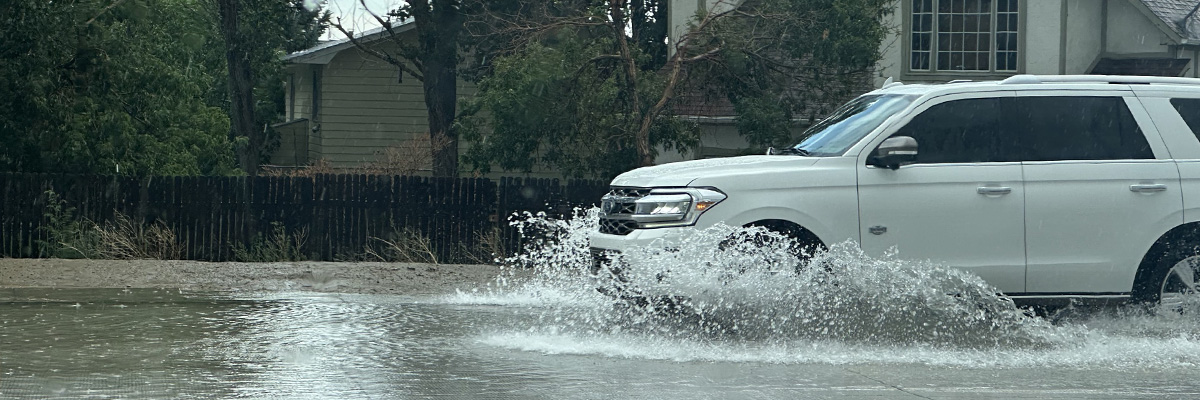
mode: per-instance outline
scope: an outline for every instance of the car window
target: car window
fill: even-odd
[[[1020,131],[1023,159],[1027,161],[1141,159],[1153,159],[1154,155],[1145,137],[1122,98],[1117,97],[1047,96],[1043,97],[1018,97],[1010,99],[1015,103],[1007,119],[1012,127]]]
[[[834,156],[842,154],[893,115],[907,107],[919,96],[913,95],[866,95],[855,99],[840,107],[828,117],[803,132],[800,143],[793,147],[804,151],[810,156]]]
[[[955,100],[935,105],[916,116],[892,136],[909,136],[914,138],[918,145],[918,153],[916,163],[964,163],[1017,161],[1017,138],[1002,126],[1001,98]]]
[[[1170,100],[1171,104],[1176,110],[1197,138],[1200,139],[1200,99],[1182,98],[1175,98]]]

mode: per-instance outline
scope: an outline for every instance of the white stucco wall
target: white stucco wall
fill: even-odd
[[[1030,0],[1024,2],[1022,15],[1024,28],[1020,39],[1023,46],[1023,72],[1033,74],[1086,74],[1100,56],[1167,55],[1169,38],[1148,18],[1127,0]],[[892,34],[882,45],[882,58],[877,67],[876,86],[881,85],[887,77],[900,78],[904,73],[902,36]],[[888,22],[900,28],[900,35],[906,34],[908,27],[902,26],[904,19],[902,6],[897,2],[894,14],[886,17]],[[1064,2],[1066,7],[1066,41],[1063,47],[1062,25]],[[1190,52],[1183,52],[1179,57],[1192,58]],[[962,74],[961,78],[970,79],[970,74]],[[1186,75],[1197,73],[1192,67]],[[1101,21],[1107,15],[1107,24]],[[1065,47],[1065,58],[1061,53]]]
[[[1083,74],[1088,73],[1093,64],[1098,58],[1102,52],[1103,25],[1101,21],[1103,17],[1103,9],[1105,0],[1067,0],[1067,17],[1066,74]]]
[[[686,33],[689,25],[695,22],[695,18],[698,10],[702,7],[711,12],[719,12],[728,10],[743,2],[745,0],[670,0],[668,4],[668,13],[669,35],[671,44],[676,43],[678,39]]]
[[[1166,44],[1170,39],[1143,14],[1127,1],[1123,0],[1109,0],[1107,44],[1107,53],[1121,55],[1160,53],[1165,55],[1168,50]]]
[[[1200,70],[1197,69],[1197,60],[1200,59],[1200,50],[1195,50],[1191,51],[1185,51],[1181,53],[1181,57],[1189,58],[1190,62],[1184,75],[1184,76],[1189,77],[1193,77],[1200,78]]]
[[[900,35],[901,32],[908,32],[911,27],[902,26],[904,21],[903,8],[900,1],[894,1],[893,12],[886,16],[884,21],[887,26],[892,27],[891,31],[881,44],[881,58],[877,64],[876,71],[875,86],[880,88],[889,77],[899,80],[903,71],[903,50],[904,45]]]
[[[1024,24],[1025,29],[1020,39],[1024,45],[1025,54],[1021,55],[1025,64],[1024,72],[1031,74],[1059,74],[1061,33],[1061,0],[1037,0],[1035,1],[1025,1],[1026,13],[1022,15],[1026,20]]]

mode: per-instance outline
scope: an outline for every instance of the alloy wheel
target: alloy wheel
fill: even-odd
[[[1197,280],[1200,276],[1200,256],[1192,256],[1178,262],[1168,270],[1160,288],[1160,306],[1166,309],[1181,311],[1188,300],[1194,301],[1200,291],[1200,284]]]

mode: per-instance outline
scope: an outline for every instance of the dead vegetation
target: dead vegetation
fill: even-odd
[[[94,225],[94,231],[98,239],[95,251],[99,258],[110,259],[154,259],[158,260],[181,259],[183,255],[183,248],[173,230],[161,223],[143,224],[135,222],[123,214],[118,213],[113,222],[104,226]]]
[[[435,142],[426,134],[416,135],[411,139],[402,141],[397,144],[389,146],[375,153],[375,160],[352,168],[334,168],[327,159],[318,159],[308,166],[300,167],[274,167],[264,168],[262,176],[312,177],[317,175],[330,174],[378,175],[389,176],[404,176],[428,174],[431,170],[432,160],[432,154],[452,145],[448,138]]]
[[[388,262],[406,262],[439,264],[437,252],[429,237],[413,229],[405,228],[394,233],[388,238],[370,237],[370,242],[364,248],[364,254],[372,260]]]

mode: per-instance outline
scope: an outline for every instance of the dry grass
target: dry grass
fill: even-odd
[[[392,239],[386,239],[375,237],[370,238],[372,242],[363,248],[365,255],[375,260],[387,262],[406,262],[439,264],[437,252],[428,236],[424,235],[416,230],[406,228],[395,233]]]
[[[477,231],[475,235],[474,247],[459,244],[458,255],[466,261],[476,264],[501,264],[502,260],[507,259],[510,255],[506,250],[502,240],[499,228],[494,228],[484,231]]]
[[[263,176],[298,177],[313,177],[317,175],[339,173],[331,165],[329,161],[325,159],[319,159],[308,166],[302,167],[264,167],[260,174]]]
[[[435,151],[444,149],[450,145],[449,139],[434,141],[426,134],[417,136],[400,144],[387,147],[377,153],[378,159],[374,162],[366,164],[354,172],[372,175],[412,175],[432,169],[432,155]]]
[[[324,174],[340,174],[401,176],[415,175],[430,171],[432,167],[432,156],[433,152],[450,146],[450,140],[444,139],[434,142],[427,133],[388,147],[376,152],[376,161],[366,163],[354,168],[333,168],[328,160],[322,159],[318,160],[306,167],[278,167],[264,168],[261,175],[268,176],[309,177]]]
[[[183,248],[179,243],[177,236],[170,228],[160,223],[146,225],[134,221],[122,214],[118,213],[114,221],[104,226],[94,225],[94,232],[98,239],[96,243],[95,254],[104,259],[155,259],[159,260],[176,259],[181,259],[183,255]]]

